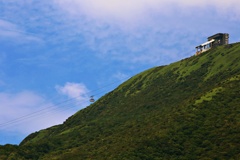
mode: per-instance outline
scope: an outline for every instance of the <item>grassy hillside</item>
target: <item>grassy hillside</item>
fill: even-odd
[[[30,135],[18,146],[4,146],[0,147],[0,158],[5,159],[65,159],[164,159],[190,159],[194,160],[199,159],[238,159],[240,155],[240,62],[240,44],[238,43],[212,49],[198,56],[194,56],[166,66],[156,67],[141,73],[133,77],[121,85],[113,91],[109,93],[90,106],[78,112],[69,118],[64,124],[52,127]]]

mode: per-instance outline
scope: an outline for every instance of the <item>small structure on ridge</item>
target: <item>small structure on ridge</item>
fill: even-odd
[[[208,37],[208,41],[196,47],[196,55],[198,55],[214,47],[222,45],[226,45],[229,44],[229,34],[227,33],[218,33],[212,36]]]

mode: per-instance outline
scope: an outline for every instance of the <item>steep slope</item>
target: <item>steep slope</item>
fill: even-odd
[[[238,43],[212,49],[198,56],[194,56],[166,66],[156,67],[141,73],[133,77],[111,92],[106,95],[90,106],[78,112],[61,125],[55,126],[30,135],[16,148],[10,153],[2,152],[6,153],[5,158],[32,159],[237,159],[240,155],[240,62],[240,44]]]

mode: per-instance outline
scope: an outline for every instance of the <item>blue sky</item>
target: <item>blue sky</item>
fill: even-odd
[[[89,105],[89,96],[95,95],[96,100],[113,89],[130,77],[140,72],[152,67],[169,64],[187,57],[194,55],[196,46],[206,41],[208,36],[218,33],[229,33],[231,43],[240,41],[240,12],[238,8],[240,1],[236,0],[229,0],[224,2],[217,0],[204,0],[197,2],[189,0],[83,0],[43,0],[39,1],[27,0],[23,1],[15,0],[0,0],[0,144],[12,143],[17,144],[30,133],[61,123],[68,117],[77,111]]]

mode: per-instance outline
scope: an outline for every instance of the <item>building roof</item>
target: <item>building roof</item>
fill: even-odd
[[[226,34],[229,35],[226,33],[218,33],[209,37],[208,38],[208,39],[212,39],[216,38],[220,36],[222,36]]]
[[[200,45],[203,46],[209,44],[215,41],[214,39],[211,40],[206,42]]]
[[[216,40],[212,39],[211,40],[204,43],[196,47],[197,48],[202,47],[211,43],[215,41]]]

